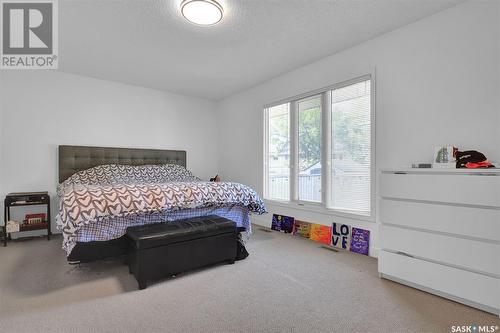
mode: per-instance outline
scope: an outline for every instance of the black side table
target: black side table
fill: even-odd
[[[50,201],[50,197],[47,192],[23,192],[21,193],[10,193],[5,197],[4,204],[4,224],[3,229],[4,243],[4,247],[7,246],[7,240],[11,239],[11,235],[7,233],[7,223],[10,219],[10,210],[14,207],[38,205],[46,205],[46,219],[40,223],[32,224],[32,225],[24,223],[20,225],[19,232],[47,229],[47,240],[50,240],[51,232]]]

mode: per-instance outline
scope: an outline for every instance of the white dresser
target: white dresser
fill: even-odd
[[[500,169],[471,170],[455,169],[448,170],[434,169],[409,169],[407,170],[382,170],[380,177],[380,250],[378,264],[380,276],[460,302],[499,315],[500,301]]]

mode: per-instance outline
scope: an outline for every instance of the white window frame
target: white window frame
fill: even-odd
[[[271,104],[265,105],[263,114],[264,134],[263,150],[264,154],[263,173],[264,199],[272,205],[295,208],[330,215],[365,221],[375,222],[376,210],[376,130],[375,72],[367,74],[307,93],[288,98]],[[329,185],[331,180],[331,105],[331,91],[366,80],[370,80],[371,92],[370,104],[371,118],[370,129],[371,133],[370,170],[370,215],[363,215],[350,211],[328,208],[327,204],[331,197],[331,189]],[[322,199],[320,203],[298,200],[298,115],[297,102],[321,94],[322,146],[321,164],[322,168]],[[268,197],[268,142],[269,136],[268,109],[289,102],[290,122],[290,163],[289,186],[290,190],[289,201],[285,201],[274,199]]]

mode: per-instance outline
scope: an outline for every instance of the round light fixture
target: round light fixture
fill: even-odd
[[[184,0],[181,4],[181,12],[184,17],[190,22],[198,25],[207,26],[216,24],[222,20],[223,14],[223,9],[220,4],[213,0]]]

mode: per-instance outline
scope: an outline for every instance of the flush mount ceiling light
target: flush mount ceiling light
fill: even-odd
[[[190,22],[194,24],[205,26],[214,25],[221,21],[223,14],[223,9],[220,4],[213,0],[184,0],[181,4],[181,12],[184,17]]]

